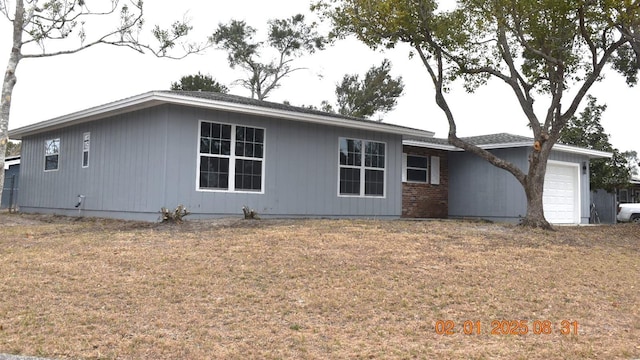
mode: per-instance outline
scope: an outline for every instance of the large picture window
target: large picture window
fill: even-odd
[[[45,140],[45,164],[44,171],[51,171],[58,170],[59,166],[60,144],[60,138],[55,139]]]
[[[263,188],[265,129],[200,121],[199,140],[199,165],[198,190],[261,192]]]
[[[364,196],[383,197],[385,194],[385,168],[386,164],[385,157],[385,143],[345,138],[339,138],[339,194],[343,196]]]

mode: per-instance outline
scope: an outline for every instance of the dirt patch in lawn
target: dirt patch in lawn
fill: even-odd
[[[60,358],[117,359],[168,358],[346,358],[585,359],[640,359],[640,232],[635,224],[592,227],[563,227],[554,232],[526,230],[516,226],[469,222],[435,221],[422,222],[358,220],[241,220],[189,221],[178,226],[108,220],[0,214],[0,352]]]

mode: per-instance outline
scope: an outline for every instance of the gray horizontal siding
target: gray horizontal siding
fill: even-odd
[[[463,152],[452,152],[449,156],[449,216],[456,218],[466,217],[515,222],[526,215],[526,196],[522,185],[508,172],[492,165],[474,154]],[[493,153],[501,158],[511,162],[524,171],[528,171],[528,162],[529,148],[519,148],[492,150]],[[581,223],[588,223],[589,213],[589,186],[588,169],[585,176],[581,171],[580,183],[581,209]],[[581,155],[552,151],[549,160],[577,163],[588,162],[588,157]]]
[[[456,218],[466,217],[490,219],[500,221],[515,221],[526,215],[526,196],[520,183],[508,172],[492,165],[485,160],[471,153],[463,152],[450,152],[449,157],[449,216]],[[523,170],[528,168],[526,149],[522,148],[493,150],[491,152],[503,159],[511,162]]]
[[[158,195],[162,188],[165,168],[161,157],[165,148],[163,139],[166,133],[166,113],[157,108],[153,108],[115,117],[105,120],[62,129],[54,132],[24,138],[23,145],[24,158],[21,174],[24,191],[20,199],[20,204],[23,211],[43,211],[47,209],[64,210],[74,210],[79,195],[86,196],[81,210],[90,211],[117,212],[147,212],[151,209],[160,207],[163,201]],[[59,170],[50,172],[44,172],[44,140],[53,138],[60,138]],[[84,132],[91,132],[89,168],[82,168],[82,142]]]
[[[22,210],[28,212],[51,212],[70,215],[79,213],[75,206],[79,194],[86,196],[81,211],[85,214],[133,219],[157,220],[160,207],[173,208],[182,203],[197,217],[239,215],[243,205],[248,205],[264,216],[346,216],[399,217],[401,213],[401,136],[289,121],[172,105],[164,105],[152,108],[35,136],[26,137],[23,143],[22,192],[20,202]],[[260,127],[266,129],[265,158],[265,188],[263,194],[196,191],[199,120]],[[386,198],[344,198],[338,196],[338,137],[347,137],[385,142],[387,146]],[[60,167],[58,171],[44,172],[44,140],[52,138],[61,138]],[[82,137],[84,132],[91,132],[90,166],[82,169]]]
[[[168,173],[166,193],[167,205],[184,204],[195,213],[220,215],[231,214],[240,214],[242,206],[246,205],[266,216],[366,216],[398,217],[401,211],[401,140],[399,136],[310,124],[224,112],[215,112],[201,109],[170,106],[170,141],[186,145],[167,154],[169,164],[175,163],[178,169]],[[265,128],[265,185],[264,194],[196,191],[198,126],[199,120],[251,126]],[[385,198],[346,198],[338,196],[338,137],[344,137],[387,142],[387,183]]]

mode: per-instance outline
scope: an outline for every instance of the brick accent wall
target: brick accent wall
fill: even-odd
[[[403,182],[402,193],[403,197],[402,202],[402,217],[409,218],[448,218],[448,157],[446,151],[408,146],[403,146],[404,153],[428,157],[435,156],[440,157],[440,184],[437,185],[418,183]],[[429,180],[431,170],[429,170]],[[429,166],[432,166],[430,161]]]

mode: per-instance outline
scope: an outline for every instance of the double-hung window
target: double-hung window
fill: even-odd
[[[404,180],[410,182],[425,183],[429,183],[429,178],[428,165],[429,159],[428,157],[413,155],[405,154],[406,158],[406,171]]]
[[[404,153],[402,166],[403,164],[402,182],[417,183],[436,185],[440,184],[440,156],[422,156]]]
[[[198,190],[250,192],[263,192],[265,130],[260,128],[201,121],[199,139],[199,165]]]
[[[386,166],[385,155],[385,143],[357,139],[339,138],[339,195],[344,196],[358,196],[385,197],[385,170]]]
[[[45,140],[45,162],[44,171],[51,171],[58,170],[59,166],[60,144],[60,138]]]

